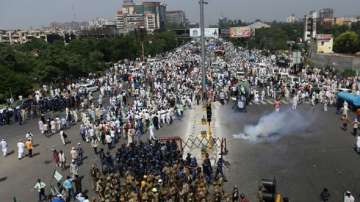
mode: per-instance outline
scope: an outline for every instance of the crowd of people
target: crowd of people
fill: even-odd
[[[114,156],[109,153],[103,154],[99,154],[102,164],[100,169],[94,165],[91,169],[91,175],[95,191],[98,195],[101,201],[165,201],[207,201],[210,197],[216,201],[221,201],[229,196],[224,193],[223,186],[224,179],[223,168],[223,160],[219,159],[214,173],[208,155],[204,159],[202,165],[198,165],[197,159],[189,154],[184,158],[176,142],[172,141],[165,142],[153,141],[146,142],[132,143],[127,147],[124,143],[116,152]],[[212,186],[212,192],[208,189]]]
[[[156,130],[183,118],[185,110],[192,108],[194,103],[219,101],[223,104],[243,96],[247,103],[252,102],[257,103],[269,98],[274,101],[275,110],[280,110],[280,99],[291,100],[292,110],[296,110],[298,104],[308,103],[314,106],[321,103],[325,112],[329,105],[335,104],[338,110],[343,109],[344,129],[348,124],[347,115],[348,107],[344,104],[336,102],[336,93],[343,88],[350,89],[360,95],[356,77],[347,78],[339,77],[332,69],[322,70],[315,69],[298,72],[296,76],[291,75],[288,69],[279,67],[274,56],[266,56],[261,51],[236,48],[229,42],[209,42],[215,44],[217,49],[224,49],[225,57],[216,57],[206,75],[207,84],[206,95],[201,94],[200,61],[196,44],[188,43],[167,54],[150,62],[132,61],[117,63],[102,75],[98,77],[92,75],[84,81],[67,85],[63,89],[49,87],[45,85],[15,109],[8,108],[0,110],[0,125],[16,122],[23,123],[27,118],[37,117],[39,132],[46,135],[59,134],[62,145],[68,144],[66,129],[80,122],[80,135],[84,143],[92,147],[95,155],[99,156],[101,165],[91,167],[92,186],[99,200],[108,202],[117,201],[222,201],[226,200],[233,201],[235,195],[240,202],[248,201],[244,194],[229,194],[224,192],[223,183],[227,180],[224,174],[224,160],[222,156],[212,165],[207,155],[204,159],[197,159],[189,154],[184,158],[176,142],[157,142]],[[70,174],[58,188],[54,197],[68,201],[72,198],[80,198],[83,202],[89,199],[81,190],[81,180],[78,171],[83,159],[83,143],[79,143],[69,151],[53,150],[53,159],[57,167],[66,169],[66,159],[64,153],[70,152]],[[23,158],[25,147],[31,158],[33,139],[30,131],[25,138],[17,143],[19,159]],[[39,178],[36,188],[39,192],[39,200],[43,198],[43,182]],[[6,140],[2,139],[0,143],[3,155],[6,156],[8,146]],[[353,120],[354,132],[357,134],[358,120]],[[51,115],[53,111],[65,111],[56,115]]]
[[[279,67],[275,56],[265,56],[262,51],[252,50],[236,49],[229,44],[226,48],[226,54],[229,54],[227,61],[219,61],[210,71],[209,79],[212,83],[215,94],[218,100],[223,99],[229,101],[232,96],[246,95],[247,102],[259,103],[269,98],[273,100],[282,99],[289,100],[292,104],[292,109],[296,110],[298,105],[304,103],[308,103],[314,106],[318,104],[323,105],[323,110],[327,111],[329,106],[337,104],[339,108],[342,107],[342,103],[337,102],[336,93],[343,89],[348,89],[360,96],[360,90],[358,82],[358,77],[343,77],[331,68],[321,69],[303,69],[295,74],[289,68]]]
[[[194,100],[199,104],[202,97],[200,93],[200,86],[201,82],[198,78],[200,56],[192,53],[194,45],[188,44],[169,54],[166,58],[148,63],[144,63],[137,61],[121,64],[116,64],[102,77],[96,80],[100,94],[96,97],[91,94],[86,95],[76,110],[66,109],[64,124],[58,119],[53,122],[54,133],[60,131],[60,137],[62,132],[62,126],[72,122],[75,112],[81,122],[79,132],[84,142],[89,144],[101,161],[101,167],[93,166],[91,174],[93,180],[94,188],[100,201],[159,201],[180,200],[185,201],[201,199],[206,200],[210,196],[219,201],[229,197],[223,192],[222,185],[226,179],[223,170],[224,162],[222,158],[217,161],[216,168],[213,172],[209,158],[204,159],[202,165],[198,166],[197,159],[189,155],[184,159],[175,142],[162,143],[158,142],[155,131],[166,125],[182,119],[185,110],[192,107]],[[79,148],[75,147],[71,149],[70,179],[76,178],[78,169],[81,164],[78,158]],[[70,189],[62,189],[66,199],[77,194]],[[54,161],[61,165],[59,154],[64,152],[54,150]],[[148,134],[148,142],[142,143],[145,134]],[[212,100],[210,91],[208,99]],[[126,142],[120,146],[118,142]]]

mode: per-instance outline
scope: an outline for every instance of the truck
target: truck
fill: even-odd
[[[360,96],[352,93],[350,92],[343,91],[339,91],[337,94],[337,100],[338,106],[346,101],[353,110],[360,108]]]

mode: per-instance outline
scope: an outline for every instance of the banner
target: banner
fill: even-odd
[[[218,38],[219,36],[219,29],[217,28],[205,28],[205,37],[208,38]],[[199,37],[201,36],[201,32],[200,28],[190,28],[190,37],[197,38],[195,37]]]
[[[250,38],[252,34],[252,31],[250,27],[246,26],[242,27],[231,27],[229,30],[229,37],[232,38]]]

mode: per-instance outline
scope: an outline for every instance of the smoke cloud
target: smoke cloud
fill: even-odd
[[[315,119],[313,113],[301,113],[297,111],[293,111],[289,110],[290,111],[275,112],[266,115],[260,118],[259,122],[255,125],[248,125],[244,127],[244,132],[239,134],[233,135],[234,138],[247,140],[250,142],[254,143],[270,141],[275,141],[279,139],[284,136],[293,134],[297,132],[301,132],[306,130],[312,123]]]

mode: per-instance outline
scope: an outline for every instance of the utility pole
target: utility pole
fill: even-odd
[[[202,67],[202,91],[203,101],[204,101],[206,97],[207,100],[206,83],[206,76],[205,57],[205,34],[204,9],[204,5],[208,3],[203,0],[201,0],[199,1],[200,7],[200,19],[201,41],[201,47],[202,59],[201,63]]]

